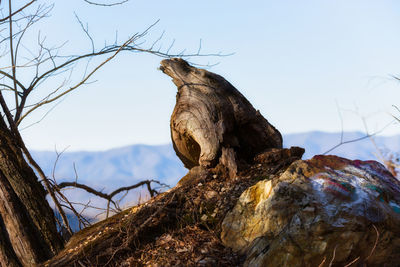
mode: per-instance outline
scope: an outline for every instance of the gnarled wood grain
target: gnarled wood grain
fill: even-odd
[[[236,160],[252,161],[255,155],[269,148],[282,148],[282,135],[264,118],[238,90],[222,77],[214,73],[191,66],[184,59],[174,58],[162,60],[160,69],[172,78],[178,89],[175,108],[171,117],[171,135],[175,151],[186,167],[190,169],[195,166],[213,167],[220,162],[220,157],[224,154],[223,161],[230,171],[236,169]],[[229,150],[228,154],[221,152]]]

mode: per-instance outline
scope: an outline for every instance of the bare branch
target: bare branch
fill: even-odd
[[[45,6],[46,5],[41,5],[36,9],[35,13],[27,17],[27,21],[26,24],[20,32],[16,47],[15,48],[15,64],[17,64],[17,56],[19,48],[22,43],[22,40],[25,34],[29,28],[37,22],[48,15],[53,8],[54,4],[53,5]],[[44,47],[40,46],[41,50]],[[39,35],[40,37],[40,33],[39,31]]]
[[[46,118],[57,106],[63,102],[63,99],[58,102],[52,107],[38,120],[26,126],[21,129],[18,130],[23,131],[33,126],[34,125],[38,124]]]
[[[12,75],[8,74],[8,73],[1,70],[0,69],[0,74],[8,78],[13,81],[14,80]],[[24,90],[26,90],[23,84],[21,83],[17,80],[15,80],[15,81],[19,87],[23,89]]]
[[[343,141],[343,139],[336,145],[329,149],[323,153],[321,154],[325,155],[336,149],[341,146],[347,144],[363,140],[369,138],[373,137],[382,132],[388,127],[393,124],[393,122],[396,120],[392,120],[392,121],[383,127],[379,130],[371,134],[370,134],[367,132],[364,136],[357,138],[345,141]]]
[[[91,43],[92,49],[92,53],[96,52],[95,51],[95,48],[93,39],[89,33],[88,25],[84,26],[82,21],[80,19],[78,15],[74,12],[74,14],[76,18],[82,29],[86,35],[89,39]]]
[[[366,262],[372,255],[375,250],[379,240],[379,236],[380,236],[379,232],[376,226],[373,223],[372,227],[373,226],[375,230],[377,235],[376,238],[374,245],[370,253],[366,259],[365,258]]]
[[[155,183],[159,184],[163,186],[167,185],[163,184],[156,180],[144,180],[134,185],[119,188],[110,193],[109,194],[98,191],[87,185],[75,182],[63,182],[59,184],[58,183],[58,188],[62,189],[63,188],[69,187],[73,187],[81,189],[87,191],[87,192],[107,200],[109,200],[113,203],[112,198],[116,195],[124,191],[127,191],[146,185],[149,192],[150,196],[153,196],[158,193],[157,191],[151,188],[151,183]]]
[[[146,184],[147,186],[147,188],[151,196],[154,196],[155,193],[158,193],[152,189],[150,185],[151,183],[152,182],[160,184],[161,183],[155,180],[144,180],[146,181],[142,181],[134,185],[126,187],[122,187],[116,190],[109,194],[112,198],[113,197],[118,194],[124,191],[128,191],[135,188],[139,187]]]
[[[331,267],[335,258],[336,254],[337,245],[336,245],[333,251],[333,255],[331,260],[329,264],[329,267]]]
[[[400,77],[394,75],[390,75],[391,77],[398,81],[400,81]]]
[[[159,49],[154,49],[154,47],[161,39],[162,35],[154,41],[150,48],[142,48],[137,42],[148,34],[149,30],[159,22],[157,21],[151,25],[141,33],[136,33],[123,44],[117,44],[106,46],[95,52],[94,40],[89,33],[88,26],[85,26],[78,16],[75,15],[82,29],[90,40],[91,46],[91,52],[83,55],[62,56],[58,55],[58,48],[47,48],[44,44],[44,38],[40,40],[40,32],[38,38],[39,54],[27,62],[37,62],[32,66],[36,67],[36,74],[27,87],[23,86],[21,81],[17,79],[13,79],[13,76],[4,71],[0,71],[0,73],[14,82],[23,91],[20,93],[15,89],[16,101],[17,104],[14,119],[16,125],[19,125],[25,117],[37,109],[43,106],[51,103],[55,101],[81,86],[88,84],[91,77],[109,61],[122,51],[147,53],[166,58],[175,57],[184,57],[186,58],[196,56],[228,56],[229,54],[225,55],[221,54],[200,54],[201,46],[201,40],[197,53],[189,54],[185,54],[185,50],[177,54],[170,54],[169,52],[173,44],[173,42],[165,53]],[[62,84],[51,93],[35,104],[26,105],[27,100],[32,91],[35,90],[48,79],[64,72],[71,71],[70,75],[72,75],[72,68],[77,64],[83,60],[87,60],[86,67],[82,77],[79,82],[69,88],[63,87],[67,84]],[[111,54],[112,55],[90,70],[89,65],[92,58],[101,56]],[[52,61],[52,68],[40,73],[39,67],[48,61]],[[37,17],[47,15],[46,10],[41,13],[37,11]],[[20,39],[25,32],[26,28],[20,32]],[[17,96],[21,98],[18,105],[18,100]],[[41,52],[46,50],[47,54]],[[29,53],[29,48],[26,48]],[[53,53],[54,49],[57,52]]]
[[[15,102],[15,106],[18,107],[18,97],[16,72],[15,63],[13,43],[13,38],[11,38],[9,39],[10,45],[10,53],[12,72],[12,77],[14,88]],[[13,36],[13,29],[12,24],[13,26],[12,17],[12,9],[11,0],[9,0],[9,36]]]
[[[129,1],[130,0],[124,0],[119,2],[109,3],[110,4],[99,3],[87,0],[84,0],[85,2],[89,4],[98,6],[109,7],[123,4]]]
[[[94,189],[87,185],[75,182],[63,182],[56,186],[60,189],[70,187],[78,188],[84,190],[89,193],[104,199],[107,200],[106,216],[108,219],[110,208],[110,204],[113,204],[116,210],[120,211],[119,204],[123,197],[118,201],[114,201],[113,198],[120,193],[126,191],[126,193],[131,190],[142,186],[146,185],[148,191],[151,197],[160,193],[151,187],[151,183],[155,183],[160,185],[163,187],[170,187],[156,180],[144,180],[134,185],[119,188],[108,194]]]
[[[340,119],[341,127],[341,131],[340,142],[343,142],[344,132],[343,119],[341,111],[339,105],[337,101],[335,101],[338,113]]]
[[[32,0],[32,1],[28,3],[19,9],[12,13],[8,15],[8,16],[1,19],[0,18],[0,23],[8,20],[13,16],[19,13],[32,4],[38,0]]]
[[[356,262],[360,259],[360,256],[359,256],[352,261],[344,266],[344,267],[348,267],[355,263]]]
[[[74,90],[82,85],[98,70],[105,64],[115,57],[122,49],[123,47],[133,41],[130,38],[125,44],[117,49],[113,55],[108,58],[91,71],[87,76],[74,86],[71,87],[67,90],[53,98],[49,99],[38,104],[32,108],[30,109],[23,115],[19,118],[15,118],[19,120],[17,120],[17,125],[20,124],[23,119],[32,112],[43,105],[51,103]],[[27,92],[30,92],[30,89],[28,89]]]
[[[109,200],[110,198],[110,196],[109,195],[96,190],[84,184],[79,183],[75,182],[63,182],[59,184],[58,183],[58,188],[62,189],[68,187],[73,187],[85,190],[87,192],[102,198]]]

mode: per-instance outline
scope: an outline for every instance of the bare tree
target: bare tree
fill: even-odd
[[[63,201],[73,209],[72,204],[65,199],[58,186],[51,182],[32,157],[21,136],[19,127],[24,119],[33,113],[50,104],[55,104],[65,96],[84,85],[90,84],[90,78],[102,67],[122,52],[143,52],[166,58],[180,56],[198,56],[200,51],[192,54],[170,54],[170,49],[163,51],[154,48],[157,41],[145,48],[139,45],[153,26],[131,36],[121,43],[116,42],[97,48],[87,28],[77,16],[77,20],[91,44],[88,51],[72,55],[66,55],[62,53],[65,43],[58,46],[47,45],[46,37],[35,31],[35,25],[50,15],[53,5],[48,5],[46,1],[16,1],[0,1],[0,8],[3,15],[0,19],[0,82],[0,226],[0,263],[5,266],[30,266],[48,259],[62,249],[64,241],[57,230],[54,213],[45,196],[49,194],[62,219],[63,226],[71,233],[68,221],[59,201]],[[113,2],[107,4],[83,0],[91,5],[110,6],[122,4],[127,1]],[[25,45],[27,33],[36,35],[36,44]],[[79,66],[84,72],[79,74],[73,71]],[[111,203],[113,193],[106,196]],[[44,88],[53,88],[50,92]]]

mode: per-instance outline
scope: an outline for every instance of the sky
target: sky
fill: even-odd
[[[312,131],[365,131],[366,126],[370,132],[378,131],[393,120],[392,115],[400,115],[393,105],[400,105],[400,84],[391,75],[400,75],[400,1],[347,1],[295,1],[207,1],[141,1],[131,0],[123,5],[108,8],[92,6],[81,0],[66,1],[56,1],[50,17],[42,21],[38,28],[48,44],[60,44],[68,40],[64,48],[65,53],[82,53],[90,51],[91,46],[75,17],[74,11],[88,28],[98,48],[117,39],[121,42],[134,33],[141,32],[154,22],[160,20],[142,40],[142,47],[147,48],[164,33],[157,45],[166,50],[174,40],[171,52],[178,53],[185,49],[187,53],[197,52],[201,39],[201,54],[220,53],[232,55],[221,57],[193,57],[189,60],[197,64],[210,65],[207,69],[223,76],[248,98],[251,103],[283,134]],[[41,122],[21,131],[29,148],[40,150],[61,150],[68,147],[68,151],[87,150],[101,150],[133,144],[164,144],[170,142],[169,120],[175,103],[176,88],[170,78],[157,69],[162,58],[153,55],[129,52],[120,54],[94,75],[90,84],[80,88],[67,96]],[[37,121],[49,110],[50,106],[35,113],[25,121],[21,128]],[[400,125],[393,125],[385,129],[384,135],[400,134]],[[37,40],[34,33],[25,39],[28,44]]]

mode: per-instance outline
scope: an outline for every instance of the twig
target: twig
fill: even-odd
[[[371,134],[367,133],[366,134],[366,135],[361,137],[346,141],[343,141],[343,140],[338,144],[334,146],[328,150],[321,154],[325,155],[328,153],[329,153],[339,147],[346,144],[355,142],[363,140],[374,136],[382,132],[388,127],[393,124],[394,120],[392,120],[392,121],[379,130]]]
[[[128,247],[132,242],[141,230],[144,228],[157,216],[175,199],[176,193],[172,193],[174,194],[160,207],[148,218],[139,226],[135,228],[133,234],[127,238],[121,246],[113,251],[113,253],[108,261],[105,265],[107,266],[112,260],[118,252]]]
[[[326,260],[326,256],[324,256],[324,258],[322,262],[318,265],[318,267],[322,267],[324,264]]]
[[[33,1],[29,2],[25,5],[19,9],[9,15],[8,16],[1,19],[0,18],[0,23],[5,21],[12,17],[13,16],[19,13],[32,4],[38,0],[31,0]]]
[[[18,105],[18,96],[17,85],[16,81],[17,81],[16,75],[16,71],[15,64],[13,42],[13,38],[11,38],[9,39],[10,45],[10,52],[12,71],[13,83],[14,87],[15,103],[16,108]],[[9,36],[13,36],[13,31],[12,24],[13,26],[12,15],[12,9],[11,0],[9,0]]]
[[[335,258],[336,254],[337,244],[334,249],[332,258],[329,264],[329,267],[331,267]]]
[[[109,7],[123,4],[129,1],[130,0],[125,0],[118,2],[116,2],[108,4],[104,4],[91,1],[87,0],[84,0],[85,2],[90,4],[93,5],[107,7]]]
[[[130,38],[120,47],[115,51],[113,55],[109,57],[95,68],[83,79],[75,85],[71,87],[62,93],[53,98],[40,103],[35,106],[29,110],[17,120],[17,124],[18,124],[28,115],[33,111],[40,107],[44,105],[52,102],[58,99],[76,89],[82,85],[95,73],[104,65],[116,56],[126,45],[130,44],[133,40],[134,39]],[[35,85],[39,80],[36,80],[33,84]],[[46,76],[41,76],[44,77]]]
[[[369,259],[375,250],[378,243],[379,237],[380,235],[378,230],[374,224],[371,226],[373,226],[375,230],[377,235],[376,238],[374,245],[369,255],[365,260],[366,262]]]
[[[352,261],[344,266],[345,267],[346,267],[350,266],[356,262],[361,258],[359,257],[358,257]]]
[[[108,194],[94,189],[87,185],[76,182],[63,182],[57,185],[57,188],[60,189],[68,187],[72,187],[81,189],[87,192],[104,199],[107,200],[106,216],[108,219],[110,208],[110,204],[114,205],[115,209],[120,210],[118,205],[113,199],[115,196],[124,191],[128,192],[130,190],[137,188],[141,186],[146,185],[148,191],[151,197],[160,192],[155,190],[151,187],[151,183],[155,183],[165,187],[169,187],[168,186],[156,180],[145,180],[131,186],[123,187],[119,188]]]

